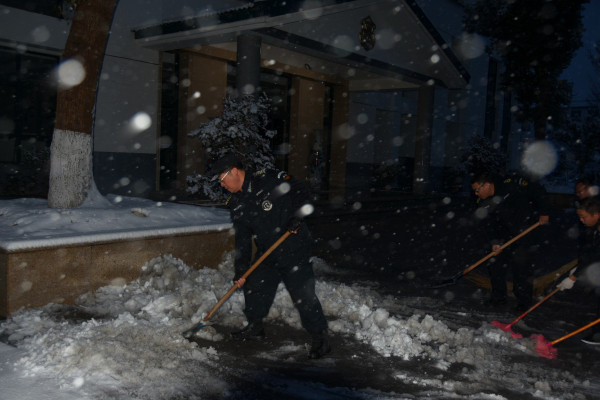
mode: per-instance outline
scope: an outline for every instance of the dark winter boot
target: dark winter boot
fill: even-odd
[[[328,339],[327,333],[328,332],[324,331],[316,334],[312,334],[312,341],[311,348],[308,355],[309,359],[318,359],[329,353],[331,349]]]
[[[522,302],[518,302],[514,309],[515,312],[521,312],[521,313],[526,311],[532,306]]]
[[[486,301],[486,306],[492,308],[496,308],[505,306],[507,303],[507,299],[504,297],[492,297]]]
[[[264,329],[262,319],[257,321],[250,321],[247,326],[242,329],[238,331],[230,332],[231,339],[236,340],[244,341],[245,340],[261,340],[266,337]]]

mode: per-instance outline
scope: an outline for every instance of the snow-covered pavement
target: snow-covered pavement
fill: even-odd
[[[232,260],[225,260],[219,269],[194,270],[169,255],[150,260],[144,267],[141,278],[125,286],[108,286],[81,297],[75,307],[51,305],[37,309],[17,312],[0,326],[0,332],[21,349],[14,364],[19,369],[17,373],[24,385],[35,375],[43,380],[54,380],[62,392],[79,394],[80,398],[135,398],[158,399],[183,398],[234,398],[235,391],[231,385],[231,376],[242,375],[233,366],[225,367],[221,362],[231,356],[223,345],[224,333],[210,326],[198,332],[202,346],[184,339],[181,333],[193,321],[199,321],[231,285]],[[516,340],[487,322],[475,328],[461,323],[461,318],[473,318],[474,312],[442,310],[442,302],[428,298],[395,298],[379,296],[369,288],[319,280],[316,286],[333,333],[373,348],[371,357],[396,359],[394,370],[378,371],[398,381],[398,387],[409,388],[407,393],[390,393],[371,389],[360,393],[360,398],[468,398],[513,399],[515,395],[532,398],[581,399],[592,398],[600,383],[596,371],[564,368],[537,355],[531,339]],[[268,321],[300,329],[299,318],[285,290],[281,285]],[[215,316],[221,327],[234,328],[243,324],[243,297],[236,292]],[[280,358],[281,364],[306,357],[301,344],[284,342],[280,346],[296,349],[286,353],[280,347],[264,354],[265,361]],[[317,271],[322,268],[331,273],[321,261],[316,259]],[[315,390],[305,384],[302,390]],[[340,388],[340,395],[349,388]],[[306,391],[303,398],[312,398]],[[213,344],[219,342],[218,351]]]
[[[5,400],[18,400],[22,399],[41,400],[52,400],[57,399],[72,400],[85,400],[89,398],[79,391],[61,388],[54,377],[41,377],[33,373],[28,375],[17,365],[17,361],[26,355],[26,351],[17,349],[0,341],[0,387],[2,391],[1,398]]]
[[[395,283],[396,292],[383,291],[383,284],[354,275],[317,257],[313,258],[317,279],[317,292],[328,320],[333,342],[337,343],[332,354],[320,360],[308,361],[298,315],[285,289],[280,286],[266,326],[276,326],[274,338],[265,344],[246,343],[241,347],[228,341],[227,333],[243,324],[243,296],[236,291],[211,319],[216,324],[202,329],[191,342],[180,334],[203,317],[232,285],[233,265],[231,254],[216,268],[193,269],[168,254],[147,262],[141,269],[141,278],[129,283],[119,282],[80,297],[74,306],[51,305],[17,312],[0,324],[0,339],[16,347],[2,346],[0,383],[10,382],[7,386],[17,398],[144,399],[268,398],[266,394],[280,398],[441,399],[594,399],[600,391],[600,378],[597,352],[574,340],[560,345],[558,361],[540,357],[529,334],[551,326],[545,333],[567,332],[575,326],[573,320],[551,321],[542,313],[523,320],[514,328],[525,334],[525,339],[516,339],[489,324],[493,320],[508,322],[516,316],[508,309],[491,312],[480,305],[487,293],[465,281],[449,288],[434,290]],[[578,312],[586,318],[585,305],[568,296],[558,296],[552,308]],[[9,391],[2,390],[0,398],[9,400]],[[242,389],[253,382],[253,392]],[[289,376],[290,367],[299,373]],[[353,352],[360,347],[367,350]]]

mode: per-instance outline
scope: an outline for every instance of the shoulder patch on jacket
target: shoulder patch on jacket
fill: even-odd
[[[518,180],[518,184],[521,186],[526,186],[530,183],[525,179],[523,178],[519,178]]]
[[[290,176],[284,171],[280,171],[277,175],[278,179],[283,180],[289,180],[290,178]]]
[[[520,177],[515,179],[515,183],[519,185],[520,186],[528,186],[529,182],[524,178]],[[512,182],[512,178],[508,178],[504,180],[504,183],[508,183]]]

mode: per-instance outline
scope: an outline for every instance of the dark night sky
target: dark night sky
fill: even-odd
[[[583,20],[586,30],[583,34],[583,45],[576,54],[570,66],[563,75],[563,78],[570,80],[574,83],[574,88],[573,105],[584,105],[589,95],[590,83],[591,80],[600,81],[600,73],[593,68],[588,57],[588,53],[592,48],[594,43],[600,42],[600,0],[590,0],[590,3],[585,5],[584,19]]]

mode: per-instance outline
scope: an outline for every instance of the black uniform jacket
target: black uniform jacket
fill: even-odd
[[[262,170],[257,172],[247,171],[241,191],[231,195],[227,202],[235,230],[236,250],[235,269],[237,277],[241,276],[250,266],[253,236],[258,250],[257,257],[263,253],[285,233],[292,219],[301,218],[305,215],[301,212],[302,207],[308,205],[310,208],[308,191],[302,183],[281,171],[267,170]],[[311,244],[311,236],[304,222],[297,233],[289,236],[268,259],[276,259],[285,255],[290,257],[301,248],[305,248]]]
[[[538,221],[540,215],[548,215],[548,202],[546,190],[540,184],[531,182],[521,177],[513,176],[504,179],[494,185],[494,195],[484,200],[478,199],[476,216],[482,220],[488,239],[494,244],[500,244],[504,243]]]
[[[585,268],[591,264],[600,262],[600,235],[599,226],[598,224],[592,227],[585,227],[580,230],[580,246],[578,250],[579,265]]]

